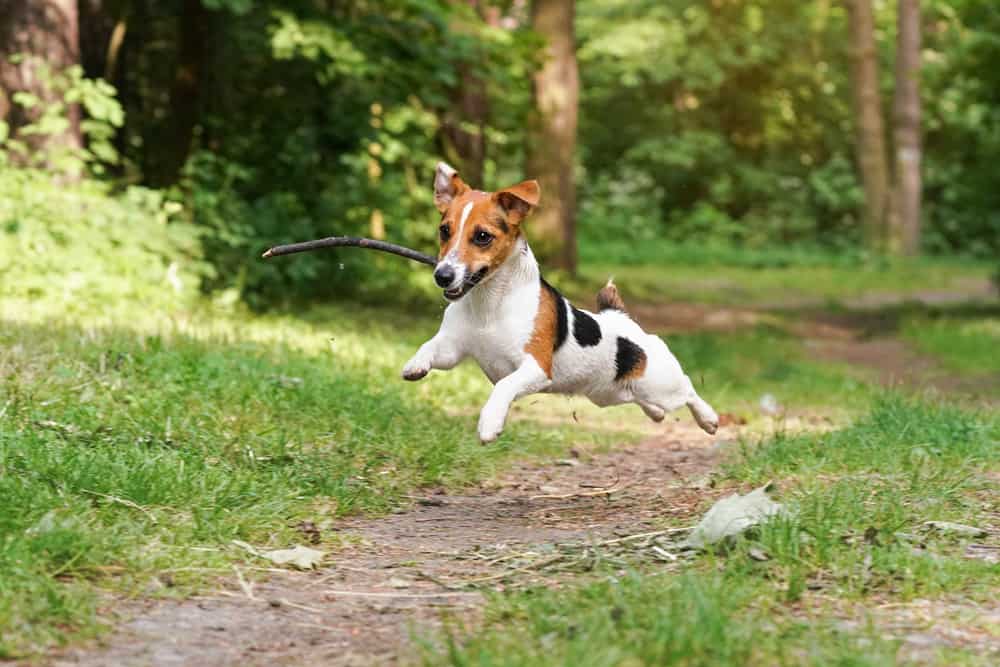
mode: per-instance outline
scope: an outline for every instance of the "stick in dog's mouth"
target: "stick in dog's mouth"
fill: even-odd
[[[327,238],[285,245],[275,246],[267,250],[262,255],[263,259],[332,247],[358,247],[376,250],[393,254],[428,265],[433,265],[437,262],[434,257],[412,249],[379,240],[355,237],[327,237]]]

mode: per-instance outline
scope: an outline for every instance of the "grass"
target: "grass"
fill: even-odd
[[[790,510],[789,516],[766,525],[755,534],[717,552],[705,554],[677,574],[609,572],[589,584],[560,590],[536,590],[494,598],[487,611],[485,628],[472,634],[458,625],[446,639],[447,653],[428,648],[425,663],[461,665],[745,665],[749,664],[898,665],[898,642],[887,639],[877,623],[876,605],[951,594],[972,602],[993,600],[1000,581],[1000,566],[962,558],[963,539],[923,531],[923,522],[934,518],[985,526],[1000,497],[986,472],[1000,470],[1000,419],[995,415],[966,413],[949,406],[924,404],[891,396],[878,400],[869,415],[845,428],[828,433],[772,438],[757,444],[745,443],[733,453],[724,471],[730,484],[746,488],[777,479],[780,498]],[[941,648],[929,657],[934,664],[988,664],[988,659],[958,648]],[[749,557],[750,549],[764,550],[767,561]]]
[[[652,302],[674,301],[746,306],[809,305],[843,302],[881,294],[912,295],[922,291],[962,290],[974,286],[979,287],[990,278],[993,267],[989,262],[950,258],[891,261],[848,254],[790,249],[755,250],[726,247],[689,246],[660,242],[622,244],[611,243],[581,247],[584,262],[579,281],[569,291],[588,301],[609,276],[613,276],[626,298]]]
[[[997,351],[1000,347],[1000,316],[985,314],[973,317],[965,317],[957,315],[945,315],[936,317],[924,316],[911,317],[905,321],[902,332],[903,336],[914,343],[919,350],[934,357],[951,370],[970,374],[1000,373],[1000,362],[997,358]]]

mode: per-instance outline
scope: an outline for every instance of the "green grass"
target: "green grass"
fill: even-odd
[[[500,444],[483,448],[475,438],[475,408],[489,387],[469,369],[414,386],[396,379],[411,344],[387,338],[388,325],[366,330],[360,321],[320,327],[286,318],[216,318],[169,324],[144,321],[136,309],[131,330],[47,321],[43,323],[7,320],[0,332],[0,493],[0,655],[14,655],[74,633],[94,630],[94,592],[102,588],[133,589],[154,573],[189,566],[210,566],[243,558],[224,550],[232,539],[286,546],[299,538],[290,527],[300,518],[389,510],[406,490],[429,484],[460,484],[482,478],[511,457],[563,453],[569,443],[606,443],[612,436],[574,430],[569,426],[545,427],[523,420],[512,423]],[[464,395],[469,416],[448,416],[440,408]],[[220,552],[190,551],[192,545],[224,549]]]
[[[829,252],[788,249],[753,250],[728,247],[679,245],[663,242],[611,243],[581,247],[582,264],[580,278],[571,286],[570,293],[588,301],[609,276],[614,276],[626,300],[698,302],[734,306],[784,306],[835,303],[881,294],[911,295],[922,291],[960,290],[973,286],[979,287],[989,278],[994,267],[988,262],[950,258],[922,258],[918,260],[890,260]]]
[[[938,519],[983,525],[1000,497],[985,472],[1000,470],[1000,417],[966,413],[947,406],[922,404],[891,396],[878,401],[870,414],[844,429],[828,433],[773,438],[758,444],[743,443],[732,455],[724,471],[730,483],[746,488],[774,479],[791,516],[774,521],[726,549],[702,555],[678,574],[657,574],[646,569],[631,573],[608,572],[592,583],[563,590],[540,589],[492,599],[483,630],[455,626],[445,640],[448,652],[439,651],[440,642],[431,642],[424,658],[427,664],[478,665],[745,665],[749,664],[862,665],[897,665],[897,643],[888,639],[866,610],[880,603],[949,594],[973,600],[993,600],[1000,582],[1000,566],[962,558],[964,539],[923,532],[923,521]],[[988,659],[961,649],[941,649],[936,664],[988,664]],[[769,558],[763,563],[749,557],[749,548],[763,549]]]
[[[974,317],[949,316],[929,317],[911,317],[903,325],[903,336],[914,343],[919,350],[934,357],[951,370],[973,374],[995,373],[1000,375],[1000,357],[996,354],[1000,347],[1000,316],[993,314]]]

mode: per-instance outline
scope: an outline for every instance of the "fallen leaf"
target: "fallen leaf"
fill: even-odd
[[[766,492],[772,485],[769,483],[745,495],[733,494],[716,502],[693,530],[682,546],[691,549],[701,549],[708,545],[717,543],[727,538],[738,535],[774,516],[785,511],[782,505],[771,500]]]
[[[322,561],[326,554],[324,552],[300,545],[298,545],[293,548],[261,552],[259,555],[270,560],[277,565],[293,565],[301,569],[313,569]]]
[[[936,530],[941,532],[973,537],[983,537],[987,535],[987,531],[980,528],[963,524],[944,521],[927,521],[922,525],[926,528]]]

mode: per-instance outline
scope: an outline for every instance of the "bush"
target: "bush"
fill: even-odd
[[[134,300],[154,308],[183,305],[196,295],[208,269],[199,258],[200,250],[193,226],[174,221],[179,206],[165,201],[161,192],[132,186],[116,197],[109,194],[107,187],[88,179],[76,185],[58,184],[46,173],[23,169],[0,169],[0,296],[15,303],[43,300],[69,310],[86,309],[95,301]]]

